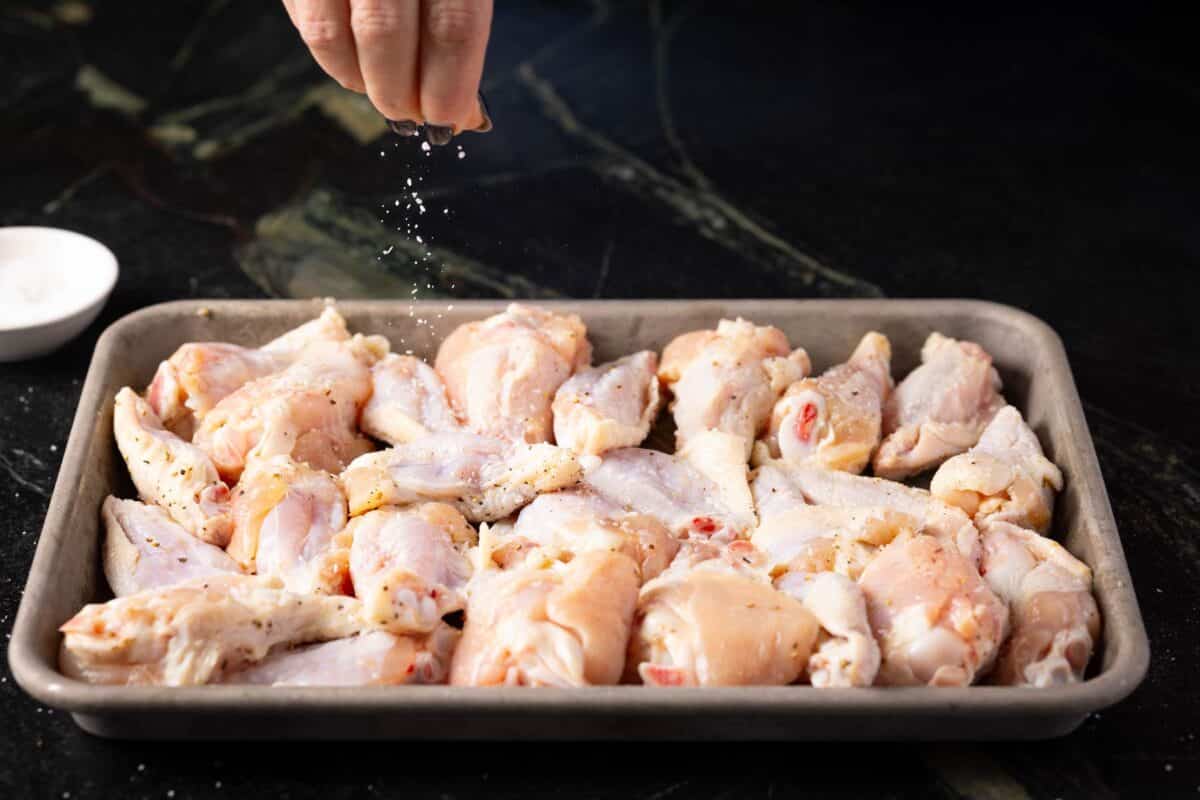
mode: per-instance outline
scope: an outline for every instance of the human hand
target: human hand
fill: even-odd
[[[445,144],[452,135],[467,130],[487,130],[491,126],[478,94],[492,14],[492,0],[283,0],[290,18],[321,68],[345,88],[366,94],[374,106],[393,123],[396,132],[418,135],[417,125],[425,125],[429,139],[436,144]]]

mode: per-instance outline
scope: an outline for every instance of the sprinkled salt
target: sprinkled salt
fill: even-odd
[[[426,152],[431,151],[431,147],[430,142],[426,141],[421,143],[421,149]]]

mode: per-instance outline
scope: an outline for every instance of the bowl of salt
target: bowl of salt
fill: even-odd
[[[71,231],[47,227],[0,227],[0,362],[22,361],[50,353],[77,336],[96,318],[107,300],[117,280],[118,268],[116,257],[108,248],[91,238]]]

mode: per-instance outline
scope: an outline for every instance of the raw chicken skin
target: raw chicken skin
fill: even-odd
[[[591,363],[591,349],[583,322],[575,314],[561,314],[530,306],[512,303],[506,311],[483,320],[458,326],[441,344],[434,366],[444,381],[452,406],[470,429],[478,433],[533,443],[550,441],[552,433],[552,403],[555,392],[570,375]]]
[[[990,680],[998,684],[1043,687],[1061,686],[1081,681],[1100,632],[1101,618],[1091,590],[1092,580],[1091,570],[1057,543],[1034,532],[1003,521],[988,520],[983,526],[984,557],[983,562],[984,578],[997,595],[1008,603],[1011,612],[1012,634],[1002,649]]]
[[[164,428],[150,406],[130,388],[124,387],[115,397],[113,426],[116,442],[140,497],[145,501],[162,507],[188,532],[206,542],[223,547],[229,540],[234,525],[230,511],[228,486],[222,481],[212,461],[203,450],[183,440]]]
[[[693,331],[674,338],[664,350],[658,376],[674,396],[671,407],[677,426],[677,448],[683,448],[691,437],[708,430],[717,430],[740,437],[744,446],[744,459],[749,457],[754,440],[764,431],[774,403],[788,386],[808,375],[811,367],[807,354],[801,348],[792,352],[786,336],[778,328],[754,325],[740,318],[736,320],[721,320],[716,330]]]
[[[233,493],[234,534],[226,550],[250,571],[280,577],[289,591],[300,593],[350,594],[348,550],[335,544],[335,535],[345,527],[348,518],[345,499],[336,481],[327,473],[293,461],[288,455],[250,461]]]
[[[331,307],[327,307],[319,317],[281,336],[259,349],[218,342],[185,343],[167,360],[161,363],[147,391],[147,400],[168,429],[187,439],[191,439],[196,423],[222,399],[248,382],[280,371],[294,361],[306,347],[317,341],[343,341],[350,338],[344,319]]]
[[[242,573],[239,565],[220,548],[196,538],[175,522],[163,509],[132,500],[123,500],[108,496],[101,507],[106,530],[103,552],[103,564],[105,576],[115,596],[120,597],[155,588],[170,586],[196,578],[231,573]]]
[[[656,518],[677,536],[736,538],[747,535],[756,522],[740,437],[715,431],[708,431],[693,438],[683,450],[674,456],[641,448],[625,448],[607,453],[599,465],[588,471],[582,481],[588,489],[619,508]]]
[[[64,635],[59,662],[63,675],[91,683],[110,684],[195,685],[218,681],[227,673],[264,659],[272,648],[342,638],[358,633],[364,627],[358,616],[358,602],[352,598],[294,594],[284,590],[278,578],[226,575],[199,579],[165,588],[148,590],[100,604],[89,604],[59,629]]]
[[[222,400],[202,421],[193,441],[211,455],[223,478],[236,482],[249,459],[289,454],[294,460],[337,474],[351,459],[374,448],[370,441],[357,432],[358,414],[372,392],[369,363],[386,348],[373,340],[357,337],[346,344],[316,343],[305,350],[303,357],[282,372],[248,383]]]
[[[630,678],[640,677],[645,684],[661,686],[787,685],[797,680],[805,671],[818,634],[817,622],[801,603],[762,580],[720,558],[705,560],[696,565],[681,560],[641,589],[630,646],[627,671]]]
[[[539,496],[519,513],[510,535],[497,537],[488,547],[488,555],[494,563],[507,567],[534,559],[567,560],[583,552],[602,551],[620,552],[632,558],[639,565],[639,576],[643,582],[654,577],[665,569],[679,550],[679,543],[665,526],[654,517],[625,510],[593,493],[582,489],[571,489]]]
[[[509,515],[541,493],[567,487],[577,482],[581,474],[580,464],[571,451],[548,444],[526,444],[466,433],[435,434],[395,447],[361,456],[350,464],[340,478],[348,499],[350,511],[355,516],[386,505],[405,505],[425,501],[450,503],[472,522],[493,521]]]
[[[968,686],[989,669],[1007,632],[1008,609],[961,554],[930,535],[899,537],[869,563],[858,582],[866,598],[871,627],[881,645],[882,659],[878,680],[882,685]]]
[[[880,649],[872,634],[862,589],[852,580],[835,572],[803,573],[788,573],[774,583],[776,588],[801,601],[822,628],[806,669],[810,682],[816,688],[838,688],[871,686],[876,678],[881,662]]]
[[[877,553],[901,534],[920,531],[920,521],[909,515],[886,508],[844,508],[808,505],[763,519],[752,535],[751,542],[765,556],[772,576],[777,578],[790,571],[803,574],[832,571],[856,580]]]
[[[1045,533],[1050,526],[1055,493],[1063,488],[1062,472],[1045,457],[1037,437],[1014,407],[1006,406],[997,413],[972,449],[945,462],[933,476],[931,492],[943,501],[961,508],[980,524],[985,520],[1005,521]]]
[[[639,446],[646,437],[658,413],[661,402],[657,372],[657,355],[652,351],[643,351],[609,363],[577,372],[558,388],[552,406],[556,443],[582,454],[597,455],[618,448]]]
[[[460,431],[463,426],[451,409],[444,384],[434,369],[423,361],[413,356],[390,354],[372,367],[372,393],[361,414],[360,427],[367,434],[393,445],[402,444],[432,433]]]
[[[891,347],[887,337],[873,331],[865,335],[847,362],[832,368],[816,378],[806,378],[791,385],[773,408],[766,438],[759,445],[756,461],[779,457],[790,463],[807,464],[860,474],[880,440],[883,405],[893,386],[890,370]]]
[[[340,537],[350,549],[350,569],[355,594],[363,603],[363,616],[368,622],[393,633],[427,633],[436,629],[444,615],[464,608],[466,585],[471,576],[471,565],[462,551],[474,543],[476,532],[456,509],[443,503],[427,503],[407,509],[377,509],[354,519]]]
[[[786,475],[793,491],[797,491],[811,504],[846,509],[873,509],[895,511],[919,521],[920,533],[930,534],[954,546],[973,565],[978,564],[981,554],[978,531],[966,513],[935,498],[928,491],[883,479],[859,476],[810,466],[793,466],[775,462]]]
[[[911,372],[895,389],[885,405],[883,419],[884,440],[874,456],[873,466],[876,476],[898,480],[936,466],[949,457],[963,452],[975,445],[985,427],[1005,403],[1000,394],[1001,382],[989,354],[973,342],[955,340],[934,332],[928,337],[921,351],[922,364]]]
[[[272,654],[259,663],[227,676],[224,683],[278,686],[362,686],[445,683],[449,662],[461,633],[444,623],[435,632],[426,637],[400,636],[383,631],[368,631],[359,635]]]
[[[472,584],[463,638],[453,658],[450,679],[452,685],[490,686],[494,685],[572,687],[618,683],[624,669],[625,653],[638,593],[638,570],[633,560],[620,553],[597,551],[582,553],[568,563],[545,569],[528,568],[482,573]]]

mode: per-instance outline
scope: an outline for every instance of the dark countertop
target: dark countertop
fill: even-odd
[[[1073,17],[1043,11],[994,17],[872,9],[858,3],[804,3],[785,16],[720,13],[718,3],[507,3],[497,12],[485,83],[497,130],[428,155],[388,136],[368,107],[320,77],[275,3],[107,1],[3,4],[0,16],[0,225],[43,224],[77,229],[109,244],[122,263],[121,281],[101,318],[79,341],[40,361],[0,367],[0,629],[10,630],[94,339],[110,321],[145,304],[185,297],[296,296],[493,296],[648,297],[973,296],[1019,305],[1049,321],[1067,342],[1152,640],[1151,673],[1132,697],[1058,742],[988,745],[802,745],[789,757],[745,746],[116,743],[85,736],[66,716],[35,705],[0,671],[0,795],[46,797],[358,796],[517,797],[545,794],[662,798],[882,790],[893,796],[1111,796],[1153,786],[1160,795],[1195,794],[1200,787],[1200,698],[1192,675],[1200,657],[1200,496],[1197,338],[1200,74],[1185,26],[1126,8]],[[430,212],[417,217],[431,256],[395,229],[396,201],[412,176]]]

